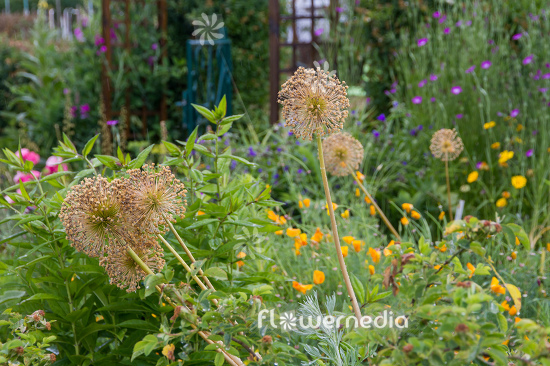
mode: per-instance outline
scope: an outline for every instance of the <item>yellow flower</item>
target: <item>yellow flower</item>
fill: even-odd
[[[413,208],[413,205],[409,203],[404,203],[403,202],[402,207],[407,213],[410,213]]]
[[[244,258],[246,257],[246,253],[245,253],[241,251],[241,252],[238,253],[236,257],[240,259]]]
[[[376,211],[374,205],[370,205],[369,210],[369,212],[371,216],[375,216],[376,215]]]
[[[478,179],[479,175],[480,174],[476,171],[473,171],[468,175],[467,180],[468,183],[472,183],[476,181]]]
[[[380,251],[377,250],[371,247],[370,246],[368,253],[371,257],[373,261],[375,264],[379,263],[381,256]]]
[[[506,198],[501,198],[499,199],[498,199],[496,203],[496,207],[501,208],[506,206],[507,205],[507,201]]]
[[[104,317],[102,315],[98,315],[95,317],[95,321],[98,322],[102,320],[104,320]]]
[[[509,311],[510,309],[510,307],[507,301],[505,299],[501,304],[501,305],[504,309],[504,311]]]
[[[307,244],[307,234],[305,233],[301,233],[301,234],[295,237],[294,236],[295,243],[299,243],[301,247],[302,246],[306,246]]]
[[[366,195],[364,199],[367,204],[371,204],[372,203],[370,199],[369,199]]]
[[[333,210],[336,210],[338,206],[336,203],[332,203]],[[330,214],[328,207],[328,204],[326,204],[325,207],[327,210],[327,215],[331,215]]]
[[[297,228],[296,229],[292,228],[287,228],[286,233],[287,236],[291,237],[295,237],[301,234],[301,230]]]
[[[520,175],[516,176],[514,176],[511,178],[511,182],[515,189],[520,189],[526,186],[527,181],[526,178]]]
[[[517,257],[517,251],[516,253],[515,251],[511,253],[511,256],[514,261]]]
[[[518,132],[522,130],[523,129],[523,125],[522,124],[518,124],[516,128],[516,129]]]
[[[348,209],[347,209],[342,213],[341,214],[342,218],[347,219],[350,217],[350,213]]]
[[[516,322],[514,323],[519,323],[517,322],[521,321],[521,318],[519,317],[515,317],[514,321]]]
[[[278,225],[287,223],[286,222],[286,219],[282,216],[276,215],[274,211],[268,211],[268,218],[273,221]]]
[[[434,268],[435,270],[439,270],[441,267],[441,265],[435,265]]]
[[[470,278],[474,275],[475,269],[475,268],[472,264],[468,262],[467,265],[468,270],[470,271],[469,278]]]
[[[205,212],[200,210],[197,212],[197,216],[205,215]]]
[[[240,260],[235,263],[239,266],[237,267],[241,267],[244,266],[245,262],[244,264],[244,261]]]
[[[276,233],[274,234],[279,235],[283,235],[284,231],[283,230],[279,230],[274,232]]]
[[[407,217],[403,217],[399,220],[401,221],[402,225],[407,226],[409,223],[409,221]]]
[[[502,194],[503,197],[507,199],[510,198],[511,195],[510,194],[508,191],[503,191]]]
[[[383,249],[383,252],[384,256],[388,256],[392,254],[392,250],[391,250],[386,247],[386,248]]]
[[[503,150],[499,155],[499,159],[498,161],[500,165],[504,165],[507,161],[513,158],[514,154],[514,152],[512,151]]]
[[[412,211],[411,214],[412,218],[416,219],[417,220],[421,218],[421,214],[420,213],[416,211]]]
[[[323,237],[323,235],[319,227],[317,227],[316,231],[312,237],[311,240],[319,244]]]
[[[360,240],[353,240],[352,243],[353,246],[355,251],[358,252],[360,251],[364,243]]]
[[[492,128],[497,124],[493,121],[485,123],[483,127],[487,130],[488,129]]]
[[[360,197],[360,192],[359,188],[356,188],[355,192],[355,196],[358,197]]]
[[[502,286],[500,285],[498,280],[496,277],[492,277],[492,279],[490,287],[491,291],[495,293],[496,294],[503,294],[503,296],[506,292],[506,289]]]
[[[356,174],[359,181],[364,182],[362,181],[366,178],[365,177],[361,172],[357,171]]]
[[[325,275],[322,271],[316,270],[315,270],[313,274],[313,280],[314,284],[318,285],[322,284],[325,280]]]
[[[509,310],[508,313],[509,311],[510,316],[515,316],[517,314],[517,310],[514,304]]]
[[[546,246],[547,251],[550,252],[550,243],[547,243]]]
[[[347,257],[348,253],[348,248],[349,250],[348,246],[341,246],[341,248],[342,254],[344,258]]]
[[[307,291],[313,288],[313,285],[309,284],[310,285],[304,285],[298,282],[294,281],[293,282],[293,288],[302,293],[305,295]]]
[[[496,142],[492,144],[491,143],[491,148],[494,149],[499,149],[501,145],[500,142]]]
[[[373,265],[369,265],[368,267],[370,275],[376,274],[375,273],[375,267]]]
[[[301,199],[299,202],[299,208],[302,209],[304,207],[303,202]]]
[[[307,198],[303,200],[303,203],[306,208],[310,207],[310,202],[311,202],[309,198]]]
[[[345,236],[341,239],[343,240],[348,244],[350,244],[356,239],[352,236]]]
[[[439,220],[443,220],[445,216],[445,212],[443,211],[441,211],[438,217]]]
[[[299,241],[295,241],[294,246],[295,255],[297,256],[301,255],[300,249],[302,245],[301,244]]]
[[[515,243],[518,247],[520,245],[520,241],[518,237],[516,235],[515,239]]]
[[[162,354],[168,358],[170,359],[174,359],[174,355],[175,345],[171,344],[163,347]]]
[[[447,248],[445,242],[442,246],[438,247],[435,247],[441,252],[446,252],[447,250]]]
[[[517,137],[515,137],[515,141],[520,144],[524,143],[523,142],[523,140],[521,138]]]

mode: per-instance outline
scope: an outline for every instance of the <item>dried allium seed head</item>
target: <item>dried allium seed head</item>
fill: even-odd
[[[126,288],[128,292],[134,292],[140,288],[139,283],[145,278],[147,274],[135,261],[130,255],[125,248],[117,248],[112,251],[110,247],[105,256],[100,259],[100,265],[104,267],[110,278],[110,284],[114,284],[121,289]],[[129,245],[138,256],[153,272],[158,273],[163,269],[165,262],[163,258],[163,251],[155,240],[145,235],[139,235],[139,246]],[[147,243],[141,243],[144,239]],[[135,241],[131,244],[137,244]]]
[[[128,193],[124,199],[123,205],[127,216],[131,224],[146,232],[153,234],[161,233],[166,231],[164,217],[173,222],[175,221],[174,217],[184,218],[186,200],[184,199],[186,191],[183,183],[179,181],[167,166],[161,167],[155,167],[153,163],[152,165],[144,165],[142,169],[128,170],[129,177],[126,181],[128,184]]]
[[[457,136],[457,132],[453,129],[441,129],[435,133],[432,137],[430,147],[431,152],[437,159],[441,159],[443,161],[450,161],[455,160],[459,156],[462,151],[464,147],[463,143],[460,137]]]
[[[347,133],[337,133],[330,136],[323,141],[323,153],[327,170],[332,174],[338,176],[344,176],[350,174],[349,168],[356,171],[363,159],[364,153],[363,147],[359,141]]]
[[[340,131],[348,114],[347,109],[350,105],[347,95],[347,86],[336,77],[321,69],[306,68],[300,67],[289,80],[284,83],[278,95],[278,102],[283,105],[283,117],[293,133],[298,137],[311,140],[314,133],[322,136]]]
[[[110,182],[105,178],[99,176],[92,178],[87,178],[69,191],[62,205],[59,216],[66,230],[67,239],[76,250],[83,252],[92,257],[102,256],[107,247],[119,247],[125,244],[125,237],[128,230],[126,220],[124,219],[119,198],[125,192],[121,181],[117,179]]]

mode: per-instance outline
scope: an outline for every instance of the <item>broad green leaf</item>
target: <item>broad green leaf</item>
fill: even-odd
[[[198,125],[194,130],[189,136],[185,145],[186,156],[188,157],[193,149],[195,148],[195,142],[198,132]],[[200,146],[202,145],[197,145]]]
[[[86,144],[82,151],[82,155],[85,157],[90,153],[95,143],[100,134],[97,134],[89,140]]]
[[[194,104],[191,105],[195,108],[195,109],[198,112],[209,121],[214,124],[216,124],[216,118],[214,114],[208,109],[200,105]]]
[[[154,144],[152,144],[139,153],[138,156],[129,163],[128,166],[129,169],[138,169],[142,167],[142,166],[145,162],[147,158],[154,146]]]

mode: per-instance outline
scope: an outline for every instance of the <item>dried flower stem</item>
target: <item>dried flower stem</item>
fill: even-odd
[[[453,218],[452,209],[451,199],[451,195],[450,182],[448,164],[448,159],[446,159],[445,162],[446,183],[447,187],[447,194],[449,210],[450,219],[452,222]]]
[[[174,235],[184,250],[187,255],[190,259],[192,263],[195,263],[196,261],[194,257],[188,248],[185,244],[180,236],[177,232],[172,224],[162,212],[162,214],[163,218],[170,229],[170,230]],[[215,290],[215,289],[209,280],[204,274],[204,272],[200,268],[197,274],[201,275],[209,289]]]
[[[218,352],[223,353],[225,359],[230,365],[235,366],[245,366],[240,359],[234,356],[229,354],[222,347],[215,350]],[[137,264],[148,274],[154,274],[153,272],[139,257],[129,246],[127,248],[128,253]],[[207,334],[203,331],[199,331],[198,333],[207,343],[211,344],[216,343],[209,339]],[[170,304],[174,309],[176,306],[163,292],[160,286],[157,285],[156,288],[164,297]],[[197,329],[197,327],[194,323],[190,325],[195,329]],[[160,235],[158,236],[167,244]],[[167,245],[171,248],[171,246]]]
[[[373,205],[388,228],[399,241],[401,241],[401,237],[400,236],[395,229],[376,202],[366,189],[352,169],[348,167],[349,170],[351,175],[353,176],[359,187],[365,195],[370,200],[372,205]]]
[[[351,283],[342,252],[335,218],[333,206],[330,193],[323,154],[321,135],[317,134],[316,136],[318,148],[318,152],[320,163],[320,168],[329,212],[334,242],[338,259],[348,294],[349,294],[353,310],[358,322],[360,322],[362,317],[360,309]]]

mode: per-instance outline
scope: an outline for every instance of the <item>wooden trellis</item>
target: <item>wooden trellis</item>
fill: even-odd
[[[113,62],[113,49],[116,47],[121,47],[130,55],[133,47],[130,40],[131,25],[130,12],[130,4],[143,4],[148,0],[102,0],[102,18],[103,38],[106,46],[105,55],[106,61],[103,66],[102,73],[102,95],[106,120],[112,120],[121,115],[121,109],[113,109],[113,101],[114,87],[109,75],[109,71],[115,71],[117,62]],[[141,119],[142,123],[141,133],[144,138],[147,134],[147,119],[151,116],[158,116],[160,121],[166,120],[167,114],[166,97],[162,93],[160,104],[156,110],[148,110],[143,102],[143,107],[139,110],[132,110],[130,104],[131,93],[128,88],[124,91],[125,95],[124,106],[128,114],[128,118],[133,115],[137,116]],[[161,31],[161,36],[159,40],[159,44],[161,48],[161,54],[158,62],[161,63],[165,60],[167,51],[166,48],[167,8],[166,0],[156,0],[158,12],[158,25]],[[114,31],[113,23],[124,24],[124,36],[122,42],[113,42],[111,37],[112,31]],[[121,7],[124,12],[116,12],[121,14],[123,18],[113,18],[112,5]],[[130,136],[130,122],[125,125],[126,131],[126,136]],[[132,72],[128,67],[125,72]]]
[[[280,15],[280,0],[269,0],[269,26],[270,68],[270,123],[277,123],[279,119],[279,107],[277,101],[277,96],[281,83],[280,77],[281,73],[292,73],[301,65],[308,67],[313,67],[313,62],[317,56],[317,51],[314,45],[318,36],[315,35],[315,25],[319,19],[324,19],[326,15],[315,13],[326,8],[315,6],[316,0],[310,0],[309,15],[297,15],[296,10],[296,0],[290,0],[290,15]],[[299,42],[296,21],[301,19],[306,19],[310,21],[311,25],[311,42]],[[291,42],[281,42],[280,33],[281,21],[288,21],[289,19],[293,37]],[[280,49],[283,47],[290,47],[292,51],[290,66],[283,68],[280,65]],[[336,7],[337,0],[330,0],[329,10],[329,14],[333,14]]]

